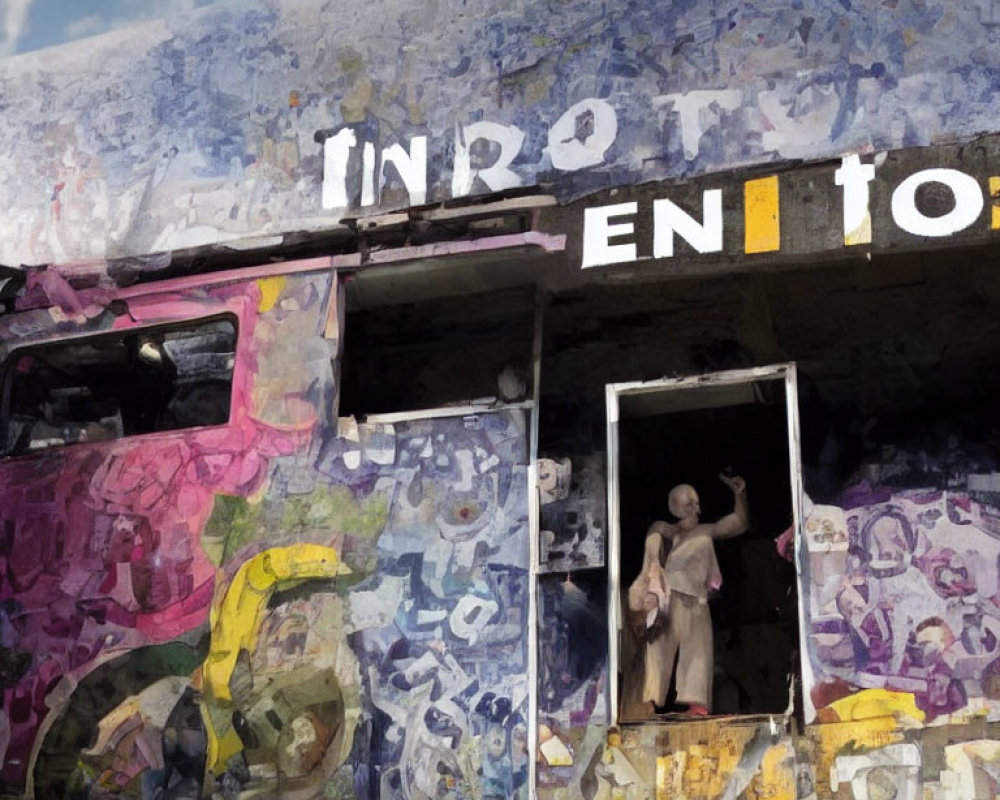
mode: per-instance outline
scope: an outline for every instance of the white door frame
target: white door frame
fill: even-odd
[[[795,545],[795,558],[797,581],[799,576],[801,529],[802,491],[796,369],[795,362],[767,366],[718,372],[684,378],[666,378],[644,382],[606,384],[608,477],[607,483],[609,607],[608,621],[609,647],[608,681],[610,724],[617,725],[619,720],[619,682],[620,634],[622,622],[620,595],[620,551],[621,537],[620,522],[619,443],[620,400],[621,396],[715,388],[736,387],[764,380],[784,380],[786,408],[788,425],[788,450]],[[798,594],[800,639],[804,646],[805,638],[802,590]],[[806,654],[803,645],[800,650],[805,668]]]

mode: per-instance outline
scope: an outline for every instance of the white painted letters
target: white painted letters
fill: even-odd
[[[322,188],[322,208],[327,209],[345,208],[349,205],[346,182],[348,161],[351,148],[356,145],[356,137],[353,129],[343,128],[334,136],[327,137],[323,143],[324,153],[324,166]]]
[[[577,103],[565,112],[549,130],[547,152],[554,168],[568,172],[603,163],[605,151],[613,144],[617,135],[617,117],[614,108],[605,100],[590,98]]]
[[[653,202],[654,231],[653,252],[654,258],[672,257],[674,253],[674,239],[675,233],[683,238],[699,253],[719,252],[723,248],[722,190],[717,189],[703,191],[703,220],[701,224],[669,199],[658,199]]]
[[[609,239],[616,236],[632,235],[635,231],[633,222],[610,223],[610,218],[637,214],[637,202],[624,203],[584,209],[583,247],[582,268],[586,268],[609,264],[633,261],[637,258],[636,246],[634,242],[618,244],[610,244]]]
[[[457,198],[473,193],[477,177],[491,191],[501,191],[523,185],[522,177],[511,166],[520,152],[527,134],[516,126],[482,120],[466,125],[456,125],[450,196]],[[577,103],[560,116],[548,133],[548,145],[544,150],[556,170],[570,171],[595,166],[604,162],[605,153],[617,137],[617,117],[614,109],[605,99],[589,98]],[[364,141],[362,149],[360,205],[365,208],[379,204],[386,181],[386,165],[393,164],[409,195],[409,205],[421,205],[427,203],[428,136],[417,136],[410,138],[408,151],[397,143],[378,151],[378,142]],[[355,128],[344,128],[323,140],[324,153],[321,203],[324,209],[342,209],[349,207],[352,193],[348,192],[347,179],[351,151],[358,145]],[[499,145],[499,155],[489,167],[473,169],[471,149],[474,143],[483,140]]]
[[[872,242],[872,226],[870,208],[870,197],[868,183],[875,178],[875,167],[870,164],[862,164],[857,153],[843,157],[841,167],[834,172],[835,185],[843,187],[843,220],[845,245],[865,244]]]
[[[409,195],[410,205],[420,205],[426,202],[427,192],[427,136],[418,136],[411,139],[409,153],[400,144],[394,144],[381,152],[381,169],[377,165],[375,145],[371,142],[364,142],[362,150],[361,187],[361,207],[374,206],[380,199],[381,190],[385,183],[385,166],[390,163],[394,165]],[[324,167],[322,187],[322,208],[327,209],[343,209],[350,205],[347,184],[348,164],[351,150],[358,144],[354,129],[344,127],[335,135],[326,138],[324,142]],[[377,194],[375,184],[376,170],[381,172]]]
[[[984,204],[983,192],[976,179],[958,170],[942,168],[917,171],[901,182],[892,195],[891,210],[894,221],[903,230],[918,236],[935,237],[947,236],[963,230],[976,221],[982,211]],[[955,205],[949,212],[937,217],[928,217],[916,207],[916,193],[921,184],[937,182],[947,185],[954,197]]]
[[[410,150],[408,154],[399,144],[394,144],[390,147],[382,151],[382,172],[379,183],[380,187],[380,192],[385,183],[385,166],[390,162],[394,164],[408,192],[410,205],[421,205],[426,202],[427,190],[427,136],[415,136],[410,139]]]
[[[464,126],[456,125],[455,138],[455,153],[451,191],[453,197],[460,197],[471,193],[476,176],[492,191],[500,191],[521,185],[521,178],[509,167],[520,151],[525,135],[520,129],[512,125],[503,125],[487,121],[480,121]],[[470,150],[473,143],[478,140],[488,140],[500,144],[500,153],[495,163],[489,167],[472,171]]]
[[[362,172],[361,206],[366,207],[374,205],[377,201],[374,185],[374,179],[376,168],[376,160],[374,144],[371,142],[365,142],[363,147]]]

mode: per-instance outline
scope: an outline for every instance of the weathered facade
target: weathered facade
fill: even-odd
[[[342,4],[218,3],[188,17],[0,62],[0,203],[0,453],[0,781],[10,797],[667,798],[994,798],[1000,766],[1000,434],[992,407],[1000,391],[998,53],[1000,8],[928,2],[538,4],[380,3],[361,12]],[[654,709],[639,696],[645,632],[625,597],[643,564],[643,540],[653,520],[670,520],[669,487],[693,483],[710,521],[733,507],[719,474],[746,479],[749,529],[714,546],[723,582],[712,595],[712,716],[698,719],[672,695]]]

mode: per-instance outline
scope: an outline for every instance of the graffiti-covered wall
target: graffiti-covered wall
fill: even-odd
[[[998,548],[995,511],[963,493],[921,489],[899,492],[855,508],[815,506],[807,521],[810,603],[810,654],[815,673],[807,689],[823,715],[837,717],[867,692],[892,691],[907,694],[908,711],[921,721],[940,722],[990,713],[997,694],[993,676],[998,669],[996,588]]]
[[[609,606],[601,565],[565,558],[586,540],[554,513],[548,529],[569,534],[553,540],[557,573],[540,577],[539,734],[538,793],[543,798],[786,798],[984,800],[997,796],[1000,758],[996,674],[1000,654],[997,521],[1000,438],[995,420],[996,288],[995,265],[992,251],[943,253],[809,269],[767,277],[734,275],[577,293],[545,318],[551,347],[542,361],[542,436],[546,454],[605,452],[605,385],[661,375],[705,373],[794,359],[797,365],[804,508],[797,557],[775,553],[794,539],[762,486],[779,468],[767,451],[787,447],[786,434],[743,447],[720,409],[669,412],[659,424],[652,403],[619,418],[620,601],[640,565],[627,563],[653,519],[665,519],[672,467],[695,475],[697,458],[716,447],[713,465],[731,464],[746,478],[752,528],[731,544],[759,538],[730,561],[716,544],[723,582],[711,604],[715,659],[714,717],[704,721],[668,708],[614,725],[601,701],[588,706],[588,691],[607,680],[608,660],[593,657],[595,624]],[[720,656],[737,629],[728,604],[788,611],[802,632],[784,653],[757,627],[739,670]],[[754,664],[767,666],[783,702],[721,717],[723,677],[740,680]],[[630,657],[625,617],[619,647],[620,691],[628,690]],[[690,479],[700,493],[705,520],[731,509],[709,510],[709,477]],[[778,593],[771,560],[794,573]],[[763,576],[743,592],[738,584],[749,572]],[[644,447],[664,453],[662,461],[645,457]],[[794,652],[793,663],[766,655]],[[745,429],[766,430],[764,416]]]
[[[332,229],[347,215],[541,183],[564,199],[605,187],[698,174],[751,164],[964,140],[995,129],[998,11],[994,3],[823,1],[779,5],[641,1],[620,4],[518,2],[410,4],[381,0],[364,12],[344,2],[220,2],[190,15],[0,62],[0,95],[5,123],[0,134],[0,203],[5,209],[0,264],[41,263],[136,256],[299,231]]]
[[[992,798],[1000,759],[996,676],[999,651],[996,433],[991,407],[974,412],[968,395],[937,417],[910,415],[928,397],[929,377],[901,386],[911,404],[904,415],[897,397],[845,419],[803,402],[804,427],[823,429],[823,446],[804,443],[807,502],[798,554],[804,657],[790,679],[775,637],[758,625],[743,652],[777,681],[778,706],[704,720],[673,716],[618,724],[611,714],[607,526],[601,404],[549,409],[546,453],[539,466],[537,671],[531,667],[528,412],[514,406],[355,420],[336,417],[336,365],[342,360],[338,284],[325,260],[118,289],[73,289],[52,270],[32,274],[27,296],[39,307],[4,315],[0,484],[0,738],[3,790],[18,797],[332,796],[345,798],[528,797],[532,755],[538,796],[553,800],[608,798]],[[719,550],[724,599],[736,606],[796,607],[794,592],[770,593],[738,576],[780,560],[773,540],[788,520],[768,517],[764,476],[747,472],[756,527],[736,562]],[[95,392],[114,377],[108,365],[155,371],[144,384],[168,427],[138,430],[142,415]],[[590,370],[572,375],[593,384],[605,370],[635,369],[620,358],[625,333],[593,338],[617,355],[603,360],[575,341]],[[741,447],[719,414],[685,426],[704,451],[715,430],[724,451]],[[925,311],[932,283],[915,295],[916,325],[932,346],[952,329]],[[219,406],[204,376],[227,376],[226,415],[208,425],[175,423]],[[669,436],[642,424],[626,439],[663,451]],[[713,598],[718,638],[744,632]],[[705,339],[701,323],[694,334],[669,326],[676,348]],[[785,278],[786,318],[804,301]],[[969,373],[954,363],[941,367],[941,386]],[[775,462],[757,442],[760,416],[743,447]],[[884,357],[857,384],[867,393]],[[649,461],[651,496],[664,474]],[[729,279],[734,304],[751,294]],[[794,342],[798,355],[829,345]],[[895,315],[892,333],[905,335],[904,315]],[[645,346],[665,358],[655,337]]]
[[[441,796],[520,797],[526,792],[528,573],[525,412],[507,410],[375,426],[335,419],[336,295],[329,271],[318,270],[212,284],[189,280],[117,298],[117,316],[85,293],[62,295],[53,310],[5,317],[0,323],[15,371],[35,369],[45,353],[29,346],[58,336],[172,330],[182,321],[230,315],[239,323],[228,422],[98,441],[102,426],[77,428],[45,419],[23,423],[46,431],[29,437],[35,450],[0,463],[0,647],[3,693],[0,714],[0,759],[4,789],[41,797],[199,797],[206,793],[401,798]],[[148,332],[137,359],[170,361],[176,352]],[[71,392],[61,383],[52,396],[93,394],[87,379]],[[120,409],[104,408],[102,420],[129,418]],[[51,396],[39,413],[54,414]]]

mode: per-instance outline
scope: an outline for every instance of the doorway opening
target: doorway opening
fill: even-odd
[[[608,387],[612,596],[617,600],[613,641],[618,641],[618,720],[671,719],[705,710],[714,715],[783,713],[789,708],[792,677],[798,673],[799,607],[795,586],[794,537],[799,479],[794,365],[771,367]],[[688,533],[669,506],[672,487],[693,486],[700,504],[699,530]],[[645,580],[653,546],[669,590],[669,600],[656,602],[656,612],[635,602],[649,587]],[[705,704],[684,695],[697,683],[704,684]],[[737,477],[745,482],[746,514],[741,509]],[[685,685],[678,697],[678,679]]]

